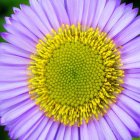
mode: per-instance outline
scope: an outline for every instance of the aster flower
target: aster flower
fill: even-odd
[[[140,39],[139,35],[140,31],[140,19],[137,15],[139,9],[133,9],[132,4],[120,4],[120,0],[30,0],[30,6],[20,5],[20,9],[14,7],[14,14],[10,17],[6,17],[6,23],[4,26],[7,31],[6,33],[1,33],[1,35],[6,41],[6,43],[0,43],[0,124],[5,125],[10,134],[11,139],[28,140],[119,140],[130,140],[134,137],[140,137],[140,131],[140,80],[140,50],[139,45]]]

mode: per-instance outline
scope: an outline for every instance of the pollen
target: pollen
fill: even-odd
[[[57,31],[53,31],[37,44],[35,53],[31,55],[31,60],[30,64],[28,68],[29,74],[29,78],[28,83],[30,91],[29,92],[32,100],[34,100],[39,107],[45,114],[46,116],[62,123],[69,126],[75,125],[80,126],[84,122],[88,123],[91,119],[98,119],[106,113],[110,108],[113,103],[117,101],[117,96],[121,93],[123,89],[121,85],[123,84],[124,71],[121,68],[122,64],[120,51],[121,47],[116,46],[113,40],[109,39],[106,33],[102,32],[97,28],[96,29],[90,28],[85,28],[79,24],[78,26],[72,25],[62,25]]]

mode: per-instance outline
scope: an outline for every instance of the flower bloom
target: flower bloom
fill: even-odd
[[[120,4],[120,0],[30,0],[30,6],[20,5],[20,9],[14,7],[14,14],[10,17],[6,17],[6,23],[4,26],[7,32],[1,34],[2,38],[6,39],[6,43],[0,43],[0,124],[5,125],[10,134],[11,139],[28,140],[119,140],[130,140],[134,137],[140,137],[140,102],[140,56],[139,58],[140,50],[139,44],[140,40],[139,34],[140,32],[140,19],[137,15],[139,9],[133,9],[132,4]]]

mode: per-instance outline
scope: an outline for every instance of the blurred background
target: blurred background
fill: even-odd
[[[4,18],[5,16],[9,16],[13,13],[12,8],[13,7],[19,7],[19,4],[28,4],[28,0],[0,0],[0,32],[4,32],[5,31],[3,27],[3,25],[5,22],[4,23]],[[4,127],[0,127],[0,140],[9,140],[8,134],[4,129]],[[133,2],[134,6],[135,7],[136,7],[140,8],[140,0],[122,0],[122,2],[131,3]],[[134,138],[134,140],[140,140],[140,138]],[[3,41],[0,37],[0,42],[1,42]]]

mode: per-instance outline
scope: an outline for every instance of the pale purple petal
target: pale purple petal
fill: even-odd
[[[30,130],[31,132],[31,134],[27,137],[26,137],[27,136],[29,132],[26,134],[25,135],[25,137],[23,139],[27,139],[26,138],[29,140],[33,140],[38,139],[38,138],[40,135],[42,131],[44,131],[45,126],[47,125],[48,119],[46,116],[43,116],[43,117],[39,123],[40,124],[36,123],[39,125],[33,126],[34,127]]]
[[[57,0],[52,0],[51,3],[52,1],[52,5],[53,5],[58,18],[60,25],[64,24],[68,24],[69,26],[70,23],[68,15],[64,6],[62,2]]]
[[[30,3],[31,7],[38,16],[44,25],[45,25],[49,32],[50,32],[52,28],[46,15],[45,16],[45,12],[43,10],[43,8],[42,8],[40,3],[36,0],[30,0]]]
[[[67,14],[68,12],[69,19],[71,24],[78,25],[76,24],[81,23],[83,11],[84,5],[84,0],[66,0],[65,3],[66,1]]]
[[[108,21],[109,21],[112,14],[116,6],[116,0],[108,0],[102,13],[98,23],[98,28],[99,26],[100,30],[103,30]]]
[[[0,83],[1,87],[0,85],[0,92],[9,90],[21,87],[27,86],[28,83],[26,81],[23,81],[19,82],[13,82],[15,83],[11,82],[6,82]]]
[[[1,121],[2,124],[6,124],[11,121],[22,115],[24,113],[30,109],[34,106],[35,106],[35,103],[30,100],[28,100],[24,102],[20,105],[12,109],[6,113],[2,116]]]
[[[108,33],[117,22],[121,17],[123,15],[125,8],[125,4],[122,4],[116,8],[113,13],[106,25],[104,29],[104,31]]]
[[[35,12],[28,6],[22,4],[21,6],[20,4],[21,10],[25,13],[23,14],[27,14],[26,15],[32,22],[36,27],[37,28],[41,31],[39,32],[41,32],[45,35],[49,33],[48,29],[46,27],[42,22],[42,20],[40,20],[36,14],[37,13],[33,13]]]
[[[30,98],[30,95],[26,93],[26,94],[19,95],[15,97],[1,101],[0,102],[0,110],[3,110],[15,105],[18,105],[18,103],[23,102]]]
[[[119,98],[120,102],[121,102],[129,109],[134,112],[136,112],[134,113],[140,116],[140,112],[139,105],[140,107],[139,103],[131,98],[128,97],[124,95],[121,95]]]
[[[99,140],[98,134],[96,129],[95,126],[94,121],[90,121],[88,124],[88,130],[89,140]],[[74,139],[73,138],[73,140],[74,140]]]
[[[120,32],[127,27],[134,19],[137,15],[138,13],[138,9],[135,9],[131,10],[124,14],[117,22],[113,27],[109,33],[110,34],[108,34],[110,38],[114,38],[117,34],[118,36],[118,33],[122,33]]]
[[[80,128],[80,140],[89,140],[89,136],[87,124],[85,123],[81,125]]]
[[[38,140],[45,140],[51,127],[53,123],[54,122],[50,119],[47,124],[46,126],[38,138]]]
[[[64,140],[71,140],[71,126],[66,126],[64,138]]]
[[[116,138],[113,133],[110,127],[107,123],[105,119],[102,117],[99,121],[100,126],[103,132],[105,139],[106,140],[116,140]]]
[[[26,87],[19,87],[21,88],[17,88],[6,91],[1,91],[0,94],[0,101],[7,99],[9,99],[15,97],[19,95],[21,95],[28,92],[29,89]]]
[[[64,139],[65,129],[66,126],[62,125],[64,124],[61,124],[58,131],[56,138],[56,140],[63,140]],[[73,139],[76,140],[78,139]]]
[[[92,27],[95,28],[96,28],[99,21],[101,15],[105,7],[106,1],[107,0],[98,0],[97,2],[95,15],[93,20]]]
[[[25,36],[21,34],[19,35],[15,35],[8,33],[2,33],[1,35],[3,39],[4,39],[8,42],[16,47],[21,49],[27,51],[27,53],[31,53],[35,52],[35,48],[36,44],[30,40]]]
[[[119,45],[124,45],[125,44],[140,34],[140,26],[139,28],[140,22],[140,17],[139,16],[128,26],[126,27],[128,28],[126,28],[122,31],[114,38],[115,42]]]
[[[108,116],[110,120],[113,124],[117,131],[119,133],[122,140],[131,140],[131,138],[132,140],[131,135],[129,131],[120,120],[115,113],[111,110],[107,113],[107,117]]]
[[[121,67],[123,69],[135,69],[140,68],[140,62],[135,62],[137,63],[132,63],[126,64]]]
[[[76,126],[72,126],[71,133],[71,140],[80,140],[79,137],[80,137],[79,134],[79,128]]]
[[[11,24],[11,22],[10,17],[5,17],[5,20],[6,24]]]
[[[50,1],[51,0],[44,0],[46,1],[42,0],[40,1],[42,2],[39,2],[41,5],[50,23],[53,28],[53,29],[57,30],[60,26],[60,24],[58,18],[54,9]]]
[[[140,136],[140,129],[134,120],[124,111],[119,107],[117,105],[113,105],[112,110],[113,108],[113,110],[119,118],[125,125],[130,131],[133,135],[134,136]]]

